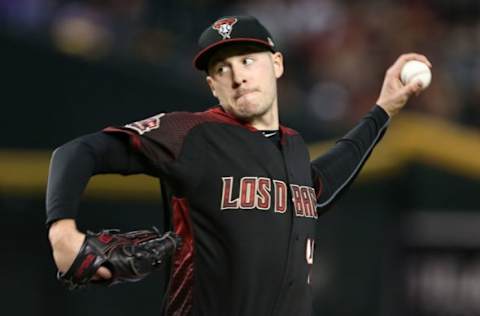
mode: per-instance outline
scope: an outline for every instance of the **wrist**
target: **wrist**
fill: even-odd
[[[80,233],[77,228],[76,223],[74,219],[61,219],[52,223],[50,226],[48,234],[50,242],[53,244],[67,236],[72,235],[78,234]]]
[[[390,118],[394,116],[398,111],[394,111],[390,109],[386,106],[381,104],[382,103],[377,102],[376,105],[382,109]]]

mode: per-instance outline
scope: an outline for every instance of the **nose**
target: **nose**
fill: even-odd
[[[243,84],[247,83],[247,75],[246,70],[242,66],[244,65],[238,64],[234,64],[236,65],[232,65],[231,71],[232,77],[232,84],[233,88],[237,88],[241,86]]]

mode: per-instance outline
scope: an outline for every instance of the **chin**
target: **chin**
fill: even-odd
[[[236,113],[236,116],[241,119],[245,121],[251,121],[256,118],[262,117],[266,112],[267,114],[268,108],[267,110],[263,110],[256,108],[254,110],[246,111],[241,111]]]
[[[262,116],[269,111],[270,107],[260,103],[253,100],[246,100],[243,102],[235,104],[228,107],[224,107],[226,110],[237,118],[244,121],[250,121],[260,116]]]
[[[235,110],[239,116],[246,117],[256,116],[258,114],[260,106],[256,104],[250,103],[248,104],[244,104],[237,106]]]
[[[240,111],[232,111],[231,114],[238,119],[244,121],[249,121],[256,116],[248,112]]]

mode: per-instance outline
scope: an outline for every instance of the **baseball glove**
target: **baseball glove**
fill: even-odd
[[[58,271],[57,278],[66,286],[70,289],[75,289],[80,288],[92,283],[107,285],[112,285],[124,282],[135,282],[144,278],[153,271],[160,268],[165,260],[172,255],[181,246],[181,239],[172,232],[168,232],[162,235],[158,231],[155,227],[151,230],[141,230],[122,233],[118,230],[103,230],[99,233],[87,232],[85,240],[82,245],[80,250],[69,269],[63,273]],[[104,266],[112,272],[111,279],[91,280],[100,266]]]

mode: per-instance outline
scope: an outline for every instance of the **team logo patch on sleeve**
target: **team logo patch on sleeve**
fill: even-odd
[[[165,116],[165,112],[160,114],[156,115],[146,119],[135,122],[125,125],[125,128],[131,129],[135,131],[139,134],[141,135],[152,130],[159,128],[160,124],[160,118],[164,116]]]

